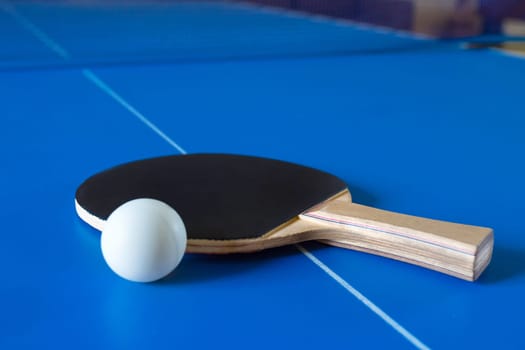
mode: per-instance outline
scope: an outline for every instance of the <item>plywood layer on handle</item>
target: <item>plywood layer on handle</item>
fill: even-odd
[[[338,231],[337,237],[333,236],[324,241],[330,244],[380,255],[411,263],[469,280],[475,280],[489,263],[492,254],[493,240],[493,232],[490,228],[446,222],[442,221],[422,218],[372,208],[340,200],[331,200],[300,215],[301,220],[310,222],[317,227],[321,225]]]

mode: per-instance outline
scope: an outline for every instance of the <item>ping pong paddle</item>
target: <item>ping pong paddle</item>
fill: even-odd
[[[173,207],[184,220],[188,235],[187,252],[219,254],[249,252],[310,240],[320,240],[328,244],[375,254],[418,265],[467,280],[475,281],[491,260],[493,245],[493,229],[415,217],[386,211],[352,203],[350,193],[344,181],[325,172],[283,161],[249,156],[218,154],[193,154],[161,157],[131,162],[108,169],[92,176],[78,187],[75,202],[77,213],[86,223],[99,230],[103,229],[105,220],[121,204],[136,198],[152,198],[160,200]]]

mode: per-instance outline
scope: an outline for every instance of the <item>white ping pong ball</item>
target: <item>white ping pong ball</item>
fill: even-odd
[[[163,278],[174,270],[181,261],[185,251],[187,242],[186,230],[180,215],[172,208],[163,202],[154,199],[142,198],[129,201],[117,208],[107,219],[101,235],[101,246],[103,257],[111,269],[118,275],[128,280],[136,282],[151,282]]]

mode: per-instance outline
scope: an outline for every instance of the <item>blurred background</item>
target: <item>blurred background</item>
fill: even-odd
[[[518,54],[524,53],[525,19],[525,0],[286,0],[190,1],[117,1],[86,0],[68,1],[16,1],[0,1],[0,43],[0,69],[19,69],[51,67],[80,64],[104,64],[190,60],[232,59],[308,55],[343,55],[364,52],[370,53],[395,50],[436,49],[448,41],[458,45],[458,39],[467,40],[472,47],[494,47]],[[41,30],[68,50],[66,62],[64,53],[54,54],[33,44],[27,30],[34,33]],[[357,35],[341,28],[349,24],[358,29],[360,25],[380,31],[396,32],[400,38],[371,36],[364,32]],[[316,19],[317,25],[306,25],[298,19],[305,16]],[[14,30],[26,30],[27,44],[19,41],[21,33],[13,33]],[[404,35],[413,38],[436,39],[432,41],[402,40]],[[13,15],[26,25],[25,29],[13,24]],[[256,11],[262,15],[245,17],[246,11]],[[289,18],[283,21],[283,13]]]

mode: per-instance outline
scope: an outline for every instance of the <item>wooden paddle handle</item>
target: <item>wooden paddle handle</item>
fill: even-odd
[[[322,241],[329,244],[371,253],[411,263],[472,281],[476,279],[486,267],[490,261],[493,248],[493,230],[489,228],[446,222],[390,212],[340,200],[334,200],[301,214],[300,218],[304,220],[311,220],[331,230]]]

